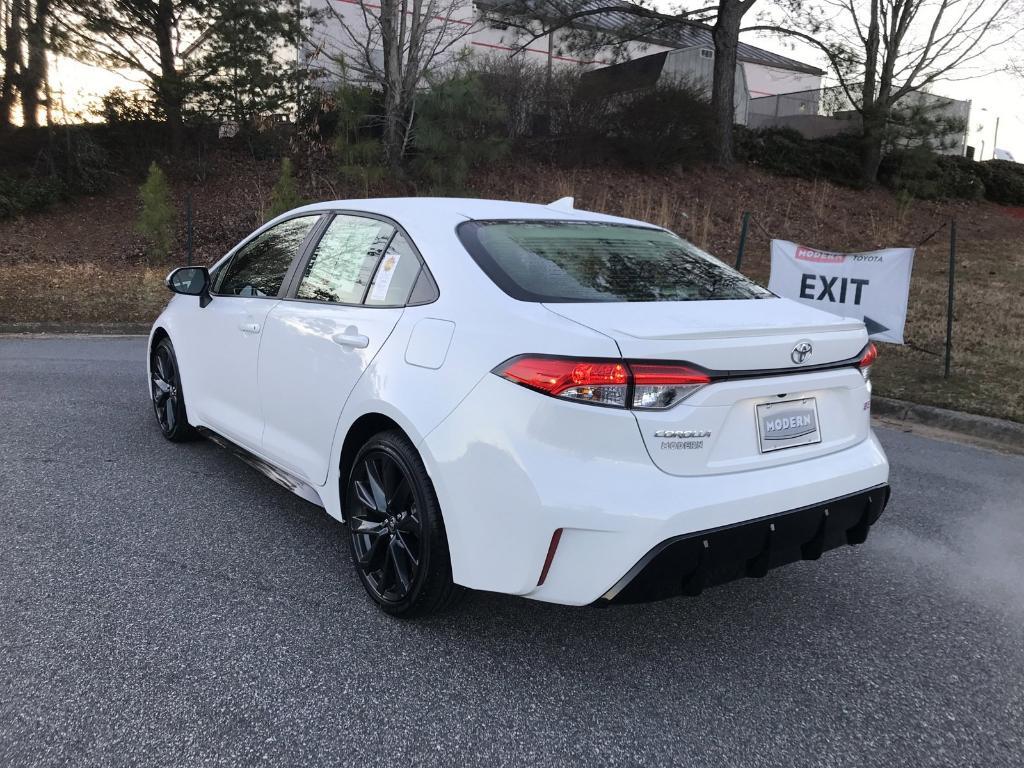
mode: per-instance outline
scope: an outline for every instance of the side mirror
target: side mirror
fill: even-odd
[[[200,306],[205,307],[212,299],[209,292],[211,280],[207,267],[182,267],[174,270],[167,276],[165,283],[172,292],[180,294],[200,297]]]

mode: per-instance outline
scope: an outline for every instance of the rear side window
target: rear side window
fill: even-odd
[[[393,239],[382,259],[371,284],[365,303],[371,306],[398,306],[406,304],[421,269],[419,260],[411,245],[400,232]]]
[[[395,231],[391,225],[375,219],[348,215],[339,215],[334,217],[310,258],[296,293],[297,298],[335,303],[354,304],[361,303],[372,276]]]
[[[319,218],[317,214],[290,219],[267,230],[242,247],[215,279],[214,292],[223,295],[255,297],[276,297],[286,274],[309,231]]]
[[[672,233],[653,228],[593,222],[539,221],[467,221],[458,227],[458,236],[475,261],[498,286],[515,299],[539,302],[642,302],[764,298],[772,294],[707,253]]]

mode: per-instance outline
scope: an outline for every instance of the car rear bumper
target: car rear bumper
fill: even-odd
[[[746,471],[683,477],[668,474],[653,465],[632,412],[590,407],[549,398],[489,375],[438,428],[426,436],[419,447],[441,503],[455,582],[470,588],[521,595],[541,601],[574,605],[592,604],[615,587],[647,553],[664,542],[704,532],[717,531],[854,495],[888,484],[889,466],[881,445],[870,429],[862,441],[827,454]],[[542,584],[540,579],[556,531],[559,538]]]
[[[680,595],[697,595],[705,588],[745,577],[764,577],[769,570],[800,560],[816,560],[826,551],[845,545],[856,545],[864,542],[872,525],[878,520],[890,496],[889,485],[880,485],[871,489],[795,510],[769,515],[738,524],[678,536],[665,540],[649,551],[636,565],[599,599],[598,603],[631,603],[652,601]]]

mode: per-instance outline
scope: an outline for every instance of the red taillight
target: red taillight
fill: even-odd
[[[644,409],[667,409],[712,381],[708,375],[696,369],[675,364],[635,363],[532,356],[527,355],[512,359],[495,369],[495,373],[509,380],[556,397],[603,405]]]
[[[869,393],[871,391],[870,374],[872,365],[876,360],[878,356],[878,350],[874,343],[869,342],[858,364],[859,369],[867,385]]]
[[[638,385],[701,384],[709,384],[711,380],[708,375],[700,371],[685,366],[637,363],[630,363],[629,367],[633,375],[634,383]]]
[[[622,363],[610,361],[593,361],[532,356],[522,356],[508,361],[494,371],[499,375],[515,382],[557,397],[620,407],[625,407],[628,379],[628,371]]]
[[[866,368],[872,365],[878,357],[878,351],[876,346],[873,342],[868,344],[858,364],[862,368]]]
[[[626,385],[627,373],[625,367],[618,363],[591,362],[552,358],[522,357],[512,360],[499,370],[500,374],[509,379],[533,388],[540,389],[550,394],[557,395],[572,387],[587,386]]]

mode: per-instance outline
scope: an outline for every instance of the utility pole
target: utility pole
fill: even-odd
[[[999,123],[1000,119],[997,115],[995,126],[993,141],[993,146],[992,150],[993,154],[993,159],[996,159],[996,154],[998,147],[997,141],[998,137]]]

